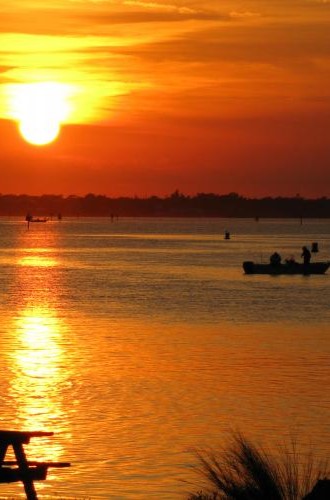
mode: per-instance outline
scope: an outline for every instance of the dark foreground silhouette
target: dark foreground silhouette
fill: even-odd
[[[198,463],[196,470],[199,478],[200,488],[197,492],[190,495],[188,500],[321,500],[330,499],[330,481],[326,478],[329,472],[327,463],[321,462],[316,462],[310,453],[307,457],[298,452],[295,442],[288,448],[283,448],[279,458],[271,456],[262,448],[253,444],[240,434],[235,434],[232,439],[227,449],[219,452],[209,451],[196,452]]]

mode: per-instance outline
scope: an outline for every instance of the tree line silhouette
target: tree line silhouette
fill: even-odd
[[[330,218],[330,198],[324,197],[313,199],[302,198],[298,195],[294,197],[278,197],[248,198],[233,192],[228,194],[200,193],[193,196],[185,195],[178,190],[165,197],[154,196],[146,197],[120,197],[114,198],[103,195],[88,194],[84,196],[43,195],[39,196],[4,194],[0,194],[0,216],[24,216],[28,213],[39,216],[56,216],[60,213],[64,216],[99,216],[112,217],[121,216],[194,217],[209,217],[270,218]]]

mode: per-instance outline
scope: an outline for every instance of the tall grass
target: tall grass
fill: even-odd
[[[263,448],[252,443],[240,434],[236,432],[232,437],[228,447],[222,451],[216,452],[208,450],[196,452],[198,463],[196,468],[200,481],[199,491],[189,496],[189,500],[301,500],[313,487],[318,480],[326,477],[328,472],[327,462],[316,461],[310,452],[307,457],[299,453],[294,440],[289,447],[282,447],[280,456],[276,458],[265,452]]]

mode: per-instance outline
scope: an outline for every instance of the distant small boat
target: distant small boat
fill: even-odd
[[[38,218],[40,217],[34,217],[29,213],[28,213],[25,218],[29,225],[30,222],[47,222],[49,219],[46,217]]]
[[[305,265],[302,263],[292,262],[274,265],[267,263],[256,263],[252,261],[243,261],[243,267],[245,274],[257,274],[280,275],[301,275],[320,274],[324,274],[330,266],[330,262],[315,262]]]
[[[43,222],[47,222],[48,220],[48,218],[36,218],[32,217],[29,222],[39,222],[39,223]]]

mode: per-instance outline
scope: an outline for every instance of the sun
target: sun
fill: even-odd
[[[15,117],[18,122],[21,135],[28,142],[37,146],[42,146],[53,142],[58,136],[60,132],[61,126],[68,114],[67,90],[65,86],[59,83],[51,82],[37,82],[39,83],[22,84],[17,86],[12,97],[12,105]]]
[[[57,122],[48,118],[44,119],[43,117],[36,117],[38,118],[28,119],[22,120],[19,125],[19,129],[21,134],[26,141],[32,144],[40,146],[48,144],[54,141],[58,137],[60,130],[60,124]]]

